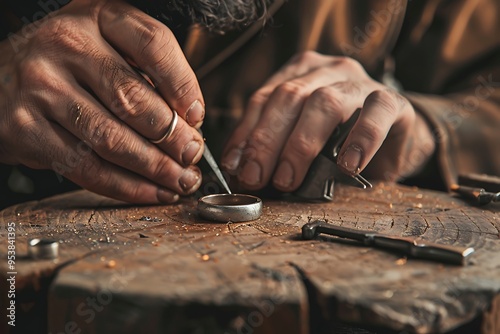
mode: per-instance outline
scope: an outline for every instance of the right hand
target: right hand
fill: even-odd
[[[201,171],[194,165],[202,157],[203,139],[196,129],[201,125],[204,115],[204,101],[197,81],[172,32],[164,25],[130,5],[120,1],[74,0],[65,7],[30,25],[0,43],[0,162],[10,164],[23,164],[34,169],[52,169],[81,186],[95,192],[121,200],[138,203],[174,202],[182,195],[194,192],[201,183]],[[156,145],[148,141],[161,138],[168,128],[173,117],[173,109],[180,115],[175,132],[168,139]],[[145,76],[138,74],[134,67],[138,68]]]

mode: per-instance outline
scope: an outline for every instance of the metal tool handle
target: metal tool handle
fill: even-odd
[[[409,238],[377,234],[373,236],[372,242],[374,246],[384,248],[397,250],[410,257],[422,259],[427,259],[447,263],[459,265],[463,265],[467,257],[473,253],[475,249],[468,247],[461,247],[445,245],[423,241],[418,239]]]
[[[404,237],[385,235],[372,231],[366,231],[333,225],[322,221],[318,220],[303,225],[302,230],[302,237],[307,240],[315,238],[318,234],[323,233],[330,235],[359,241],[364,243],[364,245],[396,250],[411,257],[432,260],[447,263],[461,265],[465,264],[465,260],[475,251],[470,247],[464,247],[445,245],[429,242],[419,239]]]
[[[471,200],[475,201],[479,205],[483,205],[488,204],[492,202],[500,202],[500,192],[495,193],[486,191],[484,188],[477,188],[466,186],[452,185],[451,190],[455,192],[465,198]]]

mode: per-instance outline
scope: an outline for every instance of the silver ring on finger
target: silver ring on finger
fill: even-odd
[[[178,121],[178,115],[176,111],[174,110],[172,110],[173,114],[173,116],[172,120],[165,133],[160,139],[156,140],[150,140],[150,142],[154,144],[158,144],[165,140],[166,140],[171,136],[175,129]]]

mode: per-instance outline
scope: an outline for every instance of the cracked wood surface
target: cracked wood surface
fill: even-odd
[[[48,285],[48,330],[53,333],[81,330],[85,333],[156,333],[171,332],[194,333],[291,333],[328,332],[322,325],[338,321],[379,329],[384,333],[388,330],[421,333],[445,332],[461,326],[475,318],[480,318],[478,333],[498,333],[500,313],[500,223],[499,206],[473,207],[447,194],[400,186],[379,184],[373,189],[365,191],[349,187],[337,187],[334,202],[317,204],[270,200],[264,200],[264,210],[261,219],[246,223],[209,223],[197,217],[193,200],[187,199],[178,205],[145,207],[128,206],[82,191],[9,208],[0,213],[2,227],[15,220],[17,229],[17,289],[27,303]],[[462,267],[404,258],[396,253],[367,248],[355,243],[328,237],[307,241],[300,240],[300,227],[312,219],[324,219],[333,224],[363,229],[371,229],[393,235],[412,236],[446,244],[475,247],[476,251],[467,266]],[[60,258],[55,261],[32,261],[21,256],[26,253],[26,240],[33,237],[46,237],[60,240]],[[6,250],[5,231],[3,227],[1,245],[2,258]],[[2,275],[7,271],[3,260]]]

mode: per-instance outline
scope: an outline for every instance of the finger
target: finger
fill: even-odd
[[[171,112],[169,120],[165,122],[164,127],[165,127],[164,134],[159,138],[160,142],[153,142],[170,156],[176,159],[176,161],[186,166],[189,165],[193,165],[199,161],[203,154],[204,143],[200,133],[188,125],[184,119],[178,118]]]
[[[59,108],[54,108],[50,111],[56,121],[85,143],[103,159],[144,177],[178,194],[189,194],[196,190],[201,182],[201,175],[197,167],[192,166],[184,168],[154,145],[139,135],[101,106],[85,91],[81,89],[72,89],[67,96],[63,97]]]
[[[181,117],[187,121],[189,125],[200,127],[204,117],[204,102],[198,82],[172,32],[164,25],[150,16],[125,3],[110,1],[101,9],[98,19],[100,31],[107,41],[135,62],[143,72],[149,76],[162,96],[171,108],[177,111]]]
[[[262,113],[262,110],[270,95],[262,90],[259,90],[251,97],[243,117],[231,135],[225,146],[222,155],[221,166],[226,170],[232,172],[236,172],[243,156],[243,152],[247,144],[247,139],[252,131],[258,123]]]
[[[322,149],[336,127],[341,123],[350,118],[354,110],[361,107],[366,95],[358,84],[351,82],[339,82],[333,85],[317,89],[310,96],[305,103],[299,119],[285,145],[273,178],[273,183],[276,188],[282,191],[292,191],[300,186],[312,162]]]
[[[115,52],[105,45],[101,50],[101,54],[86,59],[78,63],[75,75],[78,81],[84,83],[91,88],[93,92],[105,106],[124,122],[146,138],[154,140],[162,137],[168,130],[173,120],[173,112],[165,102],[150,85],[141,77]],[[180,120],[171,136],[167,139],[162,141],[159,146],[179,163],[184,165],[195,164],[200,160],[203,152],[203,140],[200,134],[183,120]],[[95,71],[87,71],[89,63],[94,64]],[[85,68],[80,65],[85,63]]]
[[[20,137],[24,142],[23,147],[37,148],[25,157],[24,163],[29,167],[38,169],[43,168],[51,169],[86,189],[116,199],[136,203],[171,203],[178,200],[179,196],[171,191],[158,186],[146,179],[105,161],[94,153],[86,145],[57,124],[40,119],[26,132],[27,136]],[[32,145],[37,142],[45,143],[44,147]]]
[[[306,99],[312,92],[320,87],[327,86],[333,82],[345,80],[345,74],[341,72],[336,72],[332,67],[311,72],[297,79],[284,83],[276,88],[267,101],[261,116],[248,138],[247,144],[244,149],[243,155],[238,174],[239,181],[246,187],[250,189],[258,189],[267,184],[276,165],[277,160],[286,141],[295,126]]]
[[[388,134],[391,130],[391,141],[397,146],[404,145],[404,140],[396,140],[400,137],[406,136],[411,125],[412,117],[413,113],[407,111],[410,106],[407,100],[392,90],[378,90],[371,93],[366,99],[359,117],[342,147],[339,154],[338,166],[346,172],[353,175],[358,174],[364,169],[382,145]],[[397,153],[401,150],[398,149],[393,152],[394,156],[386,156],[387,164],[381,168],[389,168],[388,164],[393,164],[398,161]]]

